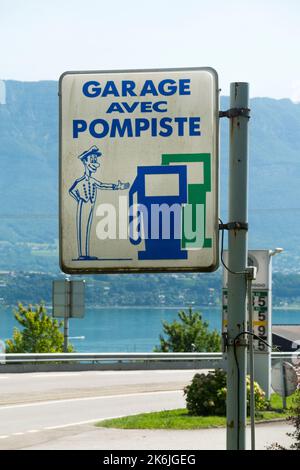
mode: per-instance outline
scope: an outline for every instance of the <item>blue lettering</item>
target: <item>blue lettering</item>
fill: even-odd
[[[162,129],[165,129],[165,132],[161,131],[160,130],[159,135],[163,137],[167,137],[171,135],[172,135],[172,126],[169,124],[173,121],[171,120],[173,119],[165,117],[167,118],[162,118],[160,122],[160,125]]]
[[[100,82],[96,81],[88,81],[83,84],[82,91],[86,97],[93,98],[100,96],[104,97],[111,95],[118,97],[121,96],[137,96],[136,90],[136,83],[131,80],[123,80],[121,83],[120,92],[114,81],[107,81],[102,92]],[[191,81],[190,79],[178,79],[178,86],[175,79],[166,79],[159,82],[158,90],[152,80],[145,80],[140,93],[140,96],[145,96],[149,94],[153,96],[158,96],[158,94],[169,96],[173,95],[178,91],[179,95],[190,95],[191,93],[190,87]],[[143,112],[149,112],[148,110]]]
[[[189,135],[192,136],[201,136],[200,127],[200,117],[190,117],[189,122]]]
[[[82,90],[84,95],[90,98],[93,98],[99,96],[101,93],[100,83],[96,81],[89,81],[84,84]],[[90,89],[88,88],[93,87]]]
[[[73,138],[78,138],[78,134],[81,132],[83,132],[87,129],[87,125],[86,121],[82,120],[73,120]]]
[[[172,79],[165,79],[160,82],[158,86],[159,93],[165,96],[169,96],[175,94],[177,90],[177,88],[176,81]]]
[[[173,120],[178,123],[178,136],[183,136],[184,134],[184,123],[187,122],[187,117],[177,117]]]
[[[180,138],[186,135],[193,136],[201,136],[200,125],[201,121],[201,117],[177,117],[172,118],[170,117],[146,119],[148,118],[136,118],[135,120],[128,118],[122,120],[115,118],[109,122],[104,119],[99,118],[93,120],[88,124],[85,120],[81,119],[73,120],[73,138],[77,139],[81,133],[83,133],[88,129],[91,136],[100,139],[108,136],[112,138],[121,137],[141,137],[147,130],[152,137],[160,136],[165,138],[175,134]],[[132,113],[139,105],[144,103],[135,102],[131,105],[125,103],[112,103],[109,108],[109,112],[117,111],[118,112],[124,112],[122,106],[124,106],[128,112]],[[151,112],[155,105],[150,102],[144,102],[145,107],[141,106],[142,112]],[[157,107],[160,103],[164,106],[165,102],[157,102]],[[166,111],[160,108],[159,112]],[[116,108],[117,104],[121,108]]]
[[[131,119],[124,119],[123,123],[122,125],[118,119],[113,119],[112,121],[111,128],[110,137],[116,137],[117,132],[120,137],[124,137],[124,136],[126,132],[128,137],[133,137],[132,124]]]
[[[157,137],[157,120],[156,118],[152,118],[151,121],[151,136],[153,137]]]
[[[154,84],[152,80],[146,80],[143,86],[141,91],[140,96],[144,96],[147,94],[151,94],[154,96],[158,96],[158,93]]]
[[[190,79],[180,79],[179,82],[179,95],[189,95],[191,94],[190,87]]]
[[[116,86],[114,82],[112,81],[107,81],[107,83],[105,85],[102,95],[102,97],[106,97],[108,95],[112,95],[118,97],[120,96]]]
[[[123,102],[122,103],[122,104],[124,108],[127,112],[131,113],[138,107],[139,103],[140,102],[134,102],[131,106],[129,103]]]
[[[109,130],[109,125],[106,120],[100,119],[95,119],[90,123],[89,130],[91,135],[96,138],[102,138],[106,136],[108,134]],[[98,126],[98,125],[102,126],[102,131],[96,131],[96,126]]]
[[[116,102],[112,102],[107,111],[107,113],[117,112],[122,113],[124,113],[124,109],[123,111],[121,104]]]
[[[123,80],[125,81],[122,81],[122,96],[128,96],[126,95],[133,96],[137,96],[135,92],[133,91],[135,87],[136,86],[134,81],[127,80]]]
[[[161,101],[159,102],[153,103],[153,110],[156,112],[166,112],[167,110],[167,101]],[[163,106],[166,105],[166,107],[162,109],[161,106]]]
[[[141,102],[141,112],[152,112],[152,103],[150,102]]]
[[[138,118],[135,121],[135,133],[136,137],[140,137],[141,133],[141,131],[147,131],[145,130],[149,129],[149,123],[148,119]]]

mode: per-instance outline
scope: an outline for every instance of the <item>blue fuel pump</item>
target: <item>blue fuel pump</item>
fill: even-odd
[[[130,240],[132,244],[136,245],[140,244],[144,236],[145,250],[138,253],[138,260],[183,259],[187,259],[188,254],[187,250],[181,250],[182,226],[182,204],[187,203],[187,169],[185,165],[177,165],[175,166],[141,166],[137,167],[137,175],[131,186],[129,193],[129,204]],[[133,236],[133,222],[134,216],[132,212],[136,202],[139,215],[139,222],[136,228],[137,236]],[[164,194],[157,194],[157,190],[162,192]],[[166,183],[165,186],[162,184],[165,179]]]

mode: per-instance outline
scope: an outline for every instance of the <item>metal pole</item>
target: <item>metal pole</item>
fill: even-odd
[[[69,319],[67,315],[65,315],[64,320],[64,353],[67,353],[68,351],[68,346],[69,328]]]
[[[283,395],[282,397],[283,409],[286,410],[287,408],[287,399],[286,401],[287,393],[287,389],[286,376],[286,372],[285,363],[283,360],[281,364],[282,374]]]
[[[67,279],[65,281],[66,304],[66,307],[64,315],[64,353],[68,353],[68,347],[69,327],[69,318],[70,314],[71,290],[71,286],[72,282]]]
[[[247,230],[230,229],[228,237],[228,266],[231,271],[241,273],[239,274],[228,273],[228,329],[227,370],[227,449],[233,450],[246,449],[246,374],[247,352],[246,340],[243,335],[236,339],[238,334],[246,330],[247,314],[246,304],[247,292],[246,270],[247,260]],[[230,144],[229,167],[229,222],[236,222],[247,223],[248,152],[248,120],[247,113],[230,118]],[[247,83],[232,83],[230,87],[230,108],[249,108],[249,88]]]
[[[251,450],[255,450],[255,405],[254,382],[254,357],[253,336],[249,334],[249,362],[250,384],[250,407],[251,429]],[[252,280],[248,278],[248,308],[249,332],[253,334],[253,313],[252,290]]]

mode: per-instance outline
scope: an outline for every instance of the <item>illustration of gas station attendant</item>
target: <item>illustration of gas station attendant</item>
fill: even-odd
[[[94,256],[90,256],[90,231],[92,223],[94,208],[97,196],[97,190],[124,190],[129,188],[129,183],[122,183],[119,179],[118,183],[104,183],[91,176],[92,174],[96,172],[100,165],[98,159],[102,154],[97,146],[94,145],[77,157],[82,161],[84,168],[84,174],[80,178],[76,179],[69,190],[69,194],[77,201],[77,214],[76,219],[78,251],[78,260],[97,260],[98,258]]]

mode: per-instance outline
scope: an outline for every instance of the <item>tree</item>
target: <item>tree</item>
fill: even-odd
[[[221,343],[221,337],[216,330],[210,332],[208,322],[203,321],[200,312],[193,312],[191,307],[189,308],[187,313],[183,311],[179,311],[178,314],[180,321],[176,320],[170,323],[163,321],[163,329],[168,338],[166,339],[161,335],[159,336],[160,340],[160,346],[155,346],[154,351],[159,352],[202,352],[206,351],[209,352],[220,351]]]
[[[300,388],[298,388],[293,398],[291,407],[289,410],[290,414],[287,419],[294,427],[294,431],[290,433],[285,433],[290,437],[294,439],[289,448],[287,448],[276,442],[269,446],[267,450],[300,450]]]
[[[289,418],[289,421],[293,424],[294,428],[295,428],[293,432],[289,434],[288,435],[293,438],[294,442],[291,444],[290,448],[293,450],[300,450],[300,388],[298,388],[293,399],[293,406],[291,410],[291,414]]]
[[[46,353],[63,352],[64,338],[63,333],[59,330],[62,326],[63,322],[59,322],[55,319],[49,316],[43,303],[38,304],[34,307],[30,305],[26,307],[19,303],[17,310],[14,310],[14,314],[16,321],[24,328],[21,330],[15,326],[12,339],[6,340],[6,353]],[[67,352],[72,352],[74,348],[70,345]]]

